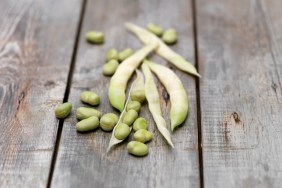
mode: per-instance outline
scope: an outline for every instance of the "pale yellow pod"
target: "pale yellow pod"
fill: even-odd
[[[157,43],[152,43],[142,48],[129,57],[119,65],[115,73],[112,77],[110,83],[108,93],[109,100],[112,106],[117,109],[121,112],[123,111],[126,98],[125,91],[128,81],[137,67],[138,67],[144,58],[157,47]]]
[[[181,70],[196,76],[201,77],[194,66],[194,65],[187,61],[181,56],[175,52],[170,48],[159,38],[145,29],[142,28],[136,25],[130,23],[126,23],[126,28],[132,32],[146,45],[152,43],[157,43],[159,47],[155,49],[156,53],[167,60]]]
[[[168,129],[167,128],[166,123],[162,115],[162,113],[160,103],[160,97],[157,88],[153,79],[153,76],[147,64],[143,63],[142,66],[142,70],[145,76],[145,93],[147,101],[148,101],[149,109],[157,126],[158,129],[165,139],[166,139],[170,146],[174,147],[174,146],[171,139],[171,135]]]
[[[130,96],[131,91],[135,88],[138,87],[141,82],[140,80],[143,80],[142,76],[143,77],[142,73],[138,70],[136,70],[136,77],[134,81],[133,81],[129,90],[129,96]],[[116,138],[114,133],[117,128],[117,126],[115,126],[113,131],[107,150],[107,154],[113,146],[117,144],[122,142],[123,140],[118,139]],[[121,115],[120,116],[117,124],[119,124],[122,120],[126,112],[126,110],[130,100],[130,97],[129,97],[128,97],[125,104],[125,107],[121,113]],[[131,132],[132,127],[133,126],[129,127],[129,128]]]
[[[171,125],[171,129],[172,131],[178,126],[183,123],[187,116],[188,112],[188,97],[184,87],[181,81],[175,73],[170,69],[162,65],[151,62],[152,61],[145,60],[144,63],[146,63],[150,68],[157,76],[161,82],[165,87],[169,95],[171,104],[170,115]]]

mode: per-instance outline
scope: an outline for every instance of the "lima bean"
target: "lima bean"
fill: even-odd
[[[61,104],[55,109],[55,116],[60,119],[62,119],[68,116],[70,113],[72,109],[72,104],[68,102]]]
[[[113,49],[112,49],[108,50],[108,51],[106,55],[106,61],[112,60],[113,59],[118,60],[118,54],[117,50]]]
[[[139,129],[141,130],[136,131],[133,136],[133,140],[138,141],[144,143],[145,143],[152,140],[153,136],[153,134],[147,130],[143,129]]]
[[[160,37],[160,35],[161,37],[163,33],[163,29],[159,26],[153,23],[149,23],[146,28],[147,28],[147,30]]]
[[[162,39],[165,43],[170,45],[175,43],[177,40],[177,34],[175,29],[171,28],[167,30],[166,30],[163,35],[162,38]]]
[[[131,48],[127,48],[122,51],[118,53],[118,59],[121,63],[123,61],[132,55],[134,52]]]
[[[99,119],[95,116],[91,116],[93,117],[90,117],[86,119],[79,121],[76,125],[76,127],[77,131],[81,132],[85,132],[93,130],[99,127]]]
[[[133,129],[135,132],[141,129],[143,129],[147,130],[147,128],[148,128],[146,119],[142,117],[140,117],[136,119],[133,124]]]
[[[115,72],[117,69],[119,65],[118,61],[114,59],[111,60],[110,60],[105,64],[103,66],[103,70],[102,70],[104,75],[107,76],[112,76]]]
[[[92,105],[98,105],[100,102],[100,98],[96,93],[89,91],[85,91],[81,93],[80,98],[82,102]]]
[[[119,140],[123,140],[129,136],[131,130],[129,126],[127,124],[123,123],[119,123],[116,128],[114,132],[115,139],[116,137]]]
[[[145,98],[145,93],[144,89],[138,89],[140,90],[136,90],[131,92],[131,97],[130,95],[131,99],[131,100],[138,101],[141,103],[145,100],[146,96]]]
[[[132,110],[127,111],[124,115],[122,119],[122,122],[130,126],[131,126],[136,119],[137,119],[138,115],[138,114],[135,110],[131,109]]]
[[[96,44],[102,44],[104,41],[104,34],[102,32],[94,31],[90,31],[86,33],[86,40],[91,43]]]
[[[103,115],[100,120],[100,127],[105,131],[112,131],[114,127],[117,123],[118,122],[118,118],[116,114],[110,113],[106,113],[108,114]]]
[[[80,120],[90,118],[88,117],[95,116],[99,118],[101,117],[101,112],[95,109],[87,107],[79,107],[76,111],[76,118]]]
[[[136,111],[136,112],[140,112],[139,111],[141,107],[141,103],[137,101],[129,101],[127,105],[126,110],[128,111],[132,109]]]
[[[143,74],[139,71],[136,71],[136,73],[140,78],[136,84],[136,86],[131,90],[130,95],[131,100],[135,101],[139,101],[141,103],[145,100],[146,96],[145,98],[144,83],[144,78]],[[139,74],[141,75],[138,75]]]
[[[141,156],[139,157],[147,155],[149,151],[148,146],[143,143],[136,141],[132,141],[128,143],[127,146],[128,153],[129,153],[136,156]]]

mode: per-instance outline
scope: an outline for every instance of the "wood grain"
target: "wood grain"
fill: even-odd
[[[197,4],[197,16],[199,56],[199,70],[203,77],[200,81],[201,118],[202,131],[204,183],[205,187],[280,187],[282,182],[282,140],[280,139],[282,130],[281,75],[282,65],[281,61],[282,27],[281,1],[265,1],[255,0],[251,1],[239,0],[235,1],[231,0],[222,1],[218,0],[203,1],[199,0]]]
[[[73,49],[74,41],[80,10],[80,2],[76,0],[48,1],[41,0],[37,1],[29,0],[1,0],[0,3],[0,114],[0,125],[1,129],[0,138],[0,187],[46,187],[54,144],[56,137],[58,122],[54,116],[54,107],[61,102],[64,95],[69,66]]]
[[[170,66],[179,75],[187,90],[190,102],[190,108],[189,117],[181,128],[175,131],[173,138],[175,149],[171,149],[156,129],[146,104],[142,107],[141,115],[149,121],[149,128],[154,134],[154,140],[148,144],[150,149],[149,156],[142,158],[137,158],[127,154],[126,143],[120,145],[106,156],[106,151],[111,134],[99,130],[85,134],[76,133],[75,126],[77,120],[73,117],[64,124],[52,185],[54,187],[135,187],[200,187],[199,172],[196,105],[195,78],[181,72]],[[110,48],[115,48],[119,50],[130,47],[136,50],[143,46],[136,37],[125,30],[124,22],[132,22],[144,27],[150,20],[166,28],[174,26],[179,33],[179,43],[172,48],[194,63],[194,47],[191,8],[190,0],[172,1],[167,0],[147,1],[136,1],[124,0],[118,1],[88,0],[80,41],[74,76],[70,94],[70,100],[76,108],[83,105],[79,100],[79,94],[85,90],[91,90],[97,92],[101,98],[101,103],[98,108],[102,113],[115,112],[109,104],[107,96],[107,90],[110,78],[102,76],[102,67],[105,61],[105,53]],[[106,41],[105,45],[90,45],[85,42],[84,33],[92,29],[105,31]],[[158,86],[162,96],[162,108],[168,122],[168,113],[170,106],[168,95],[163,87],[158,82]],[[152,59],[164,64],[168,63],[154,55]]]

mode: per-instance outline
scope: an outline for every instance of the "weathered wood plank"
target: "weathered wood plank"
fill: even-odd
[[[122,144],[114,149],[107,157],[106,150],[111,134],[103,132],[99,130],[90,133],[84,134],[77,133],[74,126],[77,121],[73,116],[70,121],[64,124],[52,185],[54,187],[130,187],[134,186],[141,187],[199,187],[199,174],[196,109],[195,78],[176,70],[184,83],[188,93],[190,101],[190,112],[189,117],[183,126],[176,131],[173,135],[173,140],[175,144],[175,149],[171,149],[156,129],[151,116],[148,111],[147,105],[143,106],[140,115],[148,119],[150,128],[155,136],[153,141],[149,143],[150,151],[149,156],[142,158],[137,158],[127,154],[126,148],[126,144]],[[79,100],[79,94],[84,90],[89,89],[98,93],[101,97],[101,103],[98,109],[104,113],[113,111],[109,104],[107,96],[107,90],[110,79],[105,77],[101,74],[107,49],[114,47],[120,50],[127,47],[131,47],[136,50],[143,46],[135,37],[125,30],[124,23],[129,21],[144,26],[151,21],[158,23],[164,27],[175,27],[179,33],[179,43],[172,47],[178,52],[188,59],[194,62],[194,47],[191,8],[191,2],[188,0],[183,0],[175,2],[167,0],[149,1],[135,1],[123,0],[119,1],[89,0],[83,25],[76,65],[69,101],[73,103],[75,108],[83,105]],[[90,45],[85,42],[84,33],[91,29],[95,29],[104,31],[106,36],[106,43],[103,45]],[[163,87],[159,84],[159,89],[163,96],[162,101],[163,109],[166,114],[166,118],[168,123],[168,112],[170,104],[167,100],[167,95]],[[167,63],[154,55],[154,59],[162,63]]]
[[[215,0],[208,1],[200,0],[197,4],[197,18],[200,73],[204,76],[200,81],[201,113],[204,179],[205,187],[281,187],[282,179],[282,140],[280,139],[282,130],[281,75],[282,65],[281,58],[282,14],[281,10],[282,1],[261,1],[229,0],[225,1]]]
[[[70,65],[76,31],[79,18],[80,8],[81,2],[76,0],[48,1],[41,0],[37,1],[29,0],[1,0],[0,3],[0,114],[0,125],[1,129],[0,138],[0,187],[46,187],[53,150],[57,132],[57,121],[54,115],[53,110],[56,105],[61,102],[64,95],[69,66]]]

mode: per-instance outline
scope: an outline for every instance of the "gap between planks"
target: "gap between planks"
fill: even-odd
[[[72,55],[71,60],[70,67],[67,79],[67,83],[64,95],[63,102],[67,102],[69,97],[70,90],[73,76],[75,65],[77,52],[80,35],[83,21],[85,13],[86,8],[87,0],[83,0],[82,2],[81,9],[80,13],[79,20],[75,37],[75,41]],[[64,120],[62,119],[60,119],[58,124],[58,128],[54,146],[54,150],[52,156],[50,167],[49,176],[48,174],[47,188],[50,188],[51,186],[53,175],[54,170],[56,162],[59,146],[62,132],[63,128]]]
[[[204,188],[204,177],[203,160],[202,147],[202,143],[201,116],[201,109],[200,90],[200,79],[198,76],[196,79],[196,92],[197,112],[197,122],[198,138],[198,142],[199,162],[199,167],[200,187],[203,188]],[[195,62],[195,66],[199,73],[199,66],[198,49],[197,22],[197,9],[196,0],[192,0],[191,2],[192,4],[192,8],[193,26],[194,44]]]

